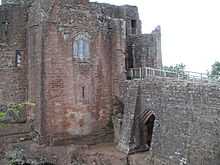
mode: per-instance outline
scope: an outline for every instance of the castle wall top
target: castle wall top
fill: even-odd
[[[34,0],[2,0],[2,5],[8,5],[6,4],[13,5],[24,5],[32,3]]]
[[[2,5],[9,4],[20,5],[24,5],[32,3],[34,0],[2,0]],[[73,4],[80,4],[87,5],[89,2],[89,0],[62,0],[65,2],[63,3],[67,3],[65,1],[71,2]]]
[[[9,4],[19,4],[20,0],[2,0],[2,5]]]

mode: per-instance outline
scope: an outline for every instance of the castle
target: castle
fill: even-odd
[[[18,0],[3,0],[0,9],[0,101],[1,108],[10,103],[18,103],[27,102],[34,103],[35,107],[27,107],[26,123],[31,123],[31,131],[35,133],[39,144],[57,145],[70,144],[95,144],[108,142],[112,140],[112,134],[111,123],[113,118],[115,134],[115,142],[119,150],[127,154],[135,153],[141,151],[149,151],[152,155],[148,158],[149,163],[157,165],[180,164],[185,164],[189,161],[194,165],[201,159],[204,165],[211,160],[213,165],[217,165],[218,159],[219,134],[214,136],[212,129],[219,129],[219,99],[216,95],[220,88],[212,86],[175,81],[152,77],[141,80],[133,80],[129,73],[131,68],[144,68],[148,67],[158,69],[162,67],[161,43],[161,34],[159,25],[149,34],[142,34],[140,20],[137,7],[128,5],[122,6],[91,2],[87,0],[30,0],[26,1]],[[199,137],[200,133],[193,132],[193,130],[200,127],[197,122],[194,126],[191,120],[192,108],[199,117],[207,113],[210,118],[209,122],[201,117],[199,121],[204,124],[217,122],[203,138],[205,149],[198,148],[203,144],[198,144],[191,137]],[[186,155],[193,152],[198,153],[203,150],[203,156],[193,157]],[[207,138],[213,134],[213,144],[206,145]],[[212,105],[213,111],[200,112],[211,106],[207,105]],[[190,144],[195,148],[190,148]],[[209,156],[209,151],[213,151]]]
[[[126,79],[126,72],[127,68],[148,66],[155,67],[160,67],[162,64],[161,60],[160,39],[160,29],[158,28],[151,34],[141,34],[141,23],[139,17],[137,8],[133,6],[120,6],[118,7],[106,4],[90,3],[87,1],[78,1],[68,0],[66,1],[55,1],[33,2],[30,8],[26,8],[26,6],[13,4],[20,1],[8,3],[4,1],[1,10],[1,68],[4,68],[1,74],[1,79],[6,79],[4,85],[1,86],[1,103],[28,101],[36,104],[36,113],[38,131],[44,137],[67,133],[73,135],[87,135],[104,126],[109,122],[109,117],[112,111],[112,102],[114,97],[119,95],[119,82]]]

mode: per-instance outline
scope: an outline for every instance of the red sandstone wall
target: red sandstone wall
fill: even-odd
[[[29,110],[33,112],[35,131],[38,132],[41,136],[45,136],[45,132],[44,128],[45,122],[44,120],[45,118],[44,112],[45,113],[44,107],[43,84],[43,67],[42,63],[43,55],[43,37],[44,35],[42,29],[43,29],[42,20],[39,3],[38,1],[34,2],[33,7],[29,8],[27,29],[28,27],[27,36],[27,41],[28,63],[28,101],[36,104],[35,108],[33,108]]]
[[[88,135],[106,126],[109,121],[112,110],[112,96],[118,93],[112,91],[118,91],[118,81],[123,78],[124,67],[123,63],[124,57],[124,45],[121,28],[124,28],[119,20],[112,24],[113,28],[110,32],[106,21],[104,25],[99,25],[96,15],[92,15],[89,10],[83,10],[87,7],[79,9],[78,7],[66,8],[64,3],[56,3],[51,10],[47,21],[41,20],[32,13],[29,17],[29,82],[29,98],[34,99],[37,104],[37,110],[36,115],[38,130],[46,136],[63,135]],[[86,61],[82,61],[73,55],[73,42],[75,38],[80,33],[87,33],[90,37],[90,56]],[[36,2],[32,11],[40,11]],[[84,97],[82,97],[82,88],[84,88]],[[122,61],[121,64],[117,62]]]
[[[0,104],[6,104],[20,102],[24,102],[26,97],[26,81],[24,73],[25,72],[21,70],[23,69],[15,68],[13,69],[0,69]]]
[[[47,131],[53,134],[67,132],[73,135],[82,135],[91,133],[95,129],[105,125],[111,112],[111,98],[112,94],[111,87],[111,63],[108,62],[111,60],[108,44],[104,42],[103,34],[97,32],[97,38],[91,41],[91,55],[87,62],[80,62],[72,56],[72,40],[75,39],[70,37],[68,41],[64,41],[62,33],[58,32],[56,27],[52,23],[48,27],[49,34],[46,42],[45,43],[45,52],[44,56],[46,61],[45,66],[45,96],[47,107],[46,106]],[[85,97],[82,99],[82,87],[85,87]]]
[[[27,15],[25,8],[17,6],[3,5],[0,8],[0,66],[0,104],[6,104],[11,103],[24,102],[26,98],[27,87],[26,70],[27,65],[26,59],[27,61],[26,54],[26,31],[25,27]],[[21,50],[21,67],[16,67],[16,50]]]

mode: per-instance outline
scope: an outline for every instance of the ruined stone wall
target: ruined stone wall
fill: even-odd
[[[220,111],[219,85],[200,83],[195,83],[162,78],[148,78],[143,81],[128,81],[122,84],[121,88],[122,98],[125,102],[127,109],[123,110],[132,112],[137,100],[132,98],[137,94],[138,87],[140,87],[140,104],[143,110],[152,110],[156,116],[156,120],[154,124],[153,140],[152,145],[152,151],[146,153],[148,164],[161,165],[161,164],[168,165],[186,164],[195,165],[218,165],[220,161],[219,152],[220,154],[220,137],[219,133],[220,123],[219,119]],[[133,90],[133,93],[129,92]]]
[[[15,48],[20,49],[25,47],[26,39],[25,32],[26,34],[25,28],[27,17],[26,9],[23,7],[11,5],[3,5],[1,6],[0,7],[0,22],[1,20],[0,27],[0,43],[5,44],[2,46],[7,46],[11,49]]]
[[[126,39],[127,55],[126,60],[127,68],[142,67],[148,67],[161,68],[162,66],[161,43],[161,36],[160,27],[157,27],[152,33],[148,34],[142,34],[141,29],[141,22],[139,16],[138,10],[136,6],[131,6],[127,5],[121,6],[116,6],[108,4],[102,3],[90,3],[90,8],[91,8],[93,12],[97,14],[97,19],[101,22],[108,18],[119,18],[124,20],[126,25]]]
[[[157,68],[161,68],[162,66],[161,44],[161,41],[160,30],[156,31],[156,30],[149,34],[135,35],[130,35],[127,43],[128,47],[128,68],[148,67]]]
[[[23,70],[18,68],[14,68],[12,69],[0,69],[0,80],[1,78],[0,85],[0,104],[5,105],[10,104],[8,103],[24,102],[26,97],[26,81]]]
[[[112,99],[113,95],[119,95],[119,83],[120,79],[125,78],[124,73],[124,57],[125,47],[124,22],[121,20],[115,20],[107,19],[102,22],[98,22],[96,13],[89,10],[87,3],[83,3],[78,5],[72,5],[72,1],[59,1],[49,2],[48,3],[40,2],[35,2],[30,9],[29,16],[28,48],[29,62],[29,98],[37,104],[36,125],[40,133],[45,132],[45,136],[54,137],[67,138],[71,136],[76,136],[87,135],[93,133],[98,136],[103,134],[103,131],[97,132],[108,124],[112,110]],[[85,36],[89,38],[90,48],[89,57],[81,59],[74,54],[74,43],[78,36]],[[108,30],[110,25],[113,30]],[[51,141],[57,141],[56,138]]]
[[[26,71],[26,53],[25,49],[26,43],[26,32],[25,28],[26,18],[26,11],[23,7],[13,6],[8,6],[2,5],[4,6],[0,6],[0,81],[0,104],[5,104],[17,102],[24,102],[26,97],[27,86]],[[16,66],[16,51],[20,51],[21,59],[20,66]]]
[[[141,22],[139,17],[138,8],[135,6],[126,5],[122,6],[117,6],[104,3],[98,3],[90,2],[90,7],[92,11],[96,12],[98,17],[100,18],[100,16],[115,18],[124,19],[126,23],[126,34],[127,36],[132,34],[132,29],[131,24],[132,20],[135,20],[136,22],[136,28],[135,35],[137,34],[141,34]]]
[[[162,62],[162,53],[161,40],[161,36],[162,38],[161,33],[161,28],[162,27],[158,26],[152,31],[152,34],[154,39],[155,49],[154,47],[155,51],[155,57],[156,55],[155,60],[156,61],[155,66],[157,68],[162,68],[163,63]]]
[[[18,140],[21,136],[30,131],[30,127],[22,122],[18,124],[13,123],[13,124],[10,123],[14,119],[12,114],[8,113],[8,105],[16,103],[22,103],[26,102],[27,98],[27,68],[26,45],[26,29],[27,13],[25,8],[20,6],[6,5],[2,5],[0,8],[0,113],[5,112],[6,114],[4,120],[9,124],[0,123],[0,140],[2,144],[12,143]],[[21,55],[19,59],[17,59],[17,54]]]
[[[0,50],[0,64],[1,68],[8,68],[15,67],[16,63],[16,54],[15,50],[7,50],[4,49]]]
[[[110,31],[112,36],[110,37],[111,41],[110,46],[112,50],[111,51],[111,57],[112,55],[111,62],[112,60],[111,65],[112,83],[112,95],[113,97],[116,96],[118,97],[120,95],[119,91],[119,86],[120,82],[125,80],[125,63],[126,45],[126,23],[124,20],[120,19],[113,19],[110,21],[111,27],[112,28]]]
[[[22,51],[22,63],[19,67],[19,84],[21,78],[24,82],[22,88],[27,89],[28,85],[28,92],[23,94],[23,98],[28,98],[28,101],[36,104],[34,114],[35,128],[38,133],[47,136],[52,136],[56,134],[87,135],[91,133],[98,128],[103,128],[108,124],[112,111],[113,107],[112,103],[114,96],[119,96],[119,83],[125,79],[125,67],[126,41],[130,35],[136,36],[137,34],[141,34],[141,24],[139,18],[137,6],[117,6],[106,4],[90,3],[86,0],[65,0],[63,1],[49,0],[34,1],[29,8],[25,8],[22,1],[4,1],[4,5],[0,8],[2,24],[1,25],[1,51],[0,66],[8,68],[18,69],[16,62],[16,51]],[[90,53],[89,57],[82,60],[73,54],[74,42],[80,35],[89,37]],[[140,46],[143,42],[141,38]],[[12,76],[18,78],[16,74]],[[11,81],[15,79],[11,78]]]
[[[155,42],[152,34],[145,34],[147,35],[135,36],[131,36],[128,45],[128,52],[129,56],[128,56],[130,64],[128,67],[130,68],[147,67],[156,67],[157,62],[155,56],[156,58]]]
[[[21,62],[23,66],[26,64],[26,57],[25,53],[26,43],[26,31],[25,26],[27,17],[25,8],[17,6],[12,6],[2,5],[4,6],[0,6],[0,68],[11,68],[16,67],[16,51],[19,51],[22,57],[21,58]]]

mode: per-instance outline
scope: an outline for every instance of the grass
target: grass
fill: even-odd
[[[0,112],[0,119],[3,119],[5,117],[6,113],[7,112]]]

